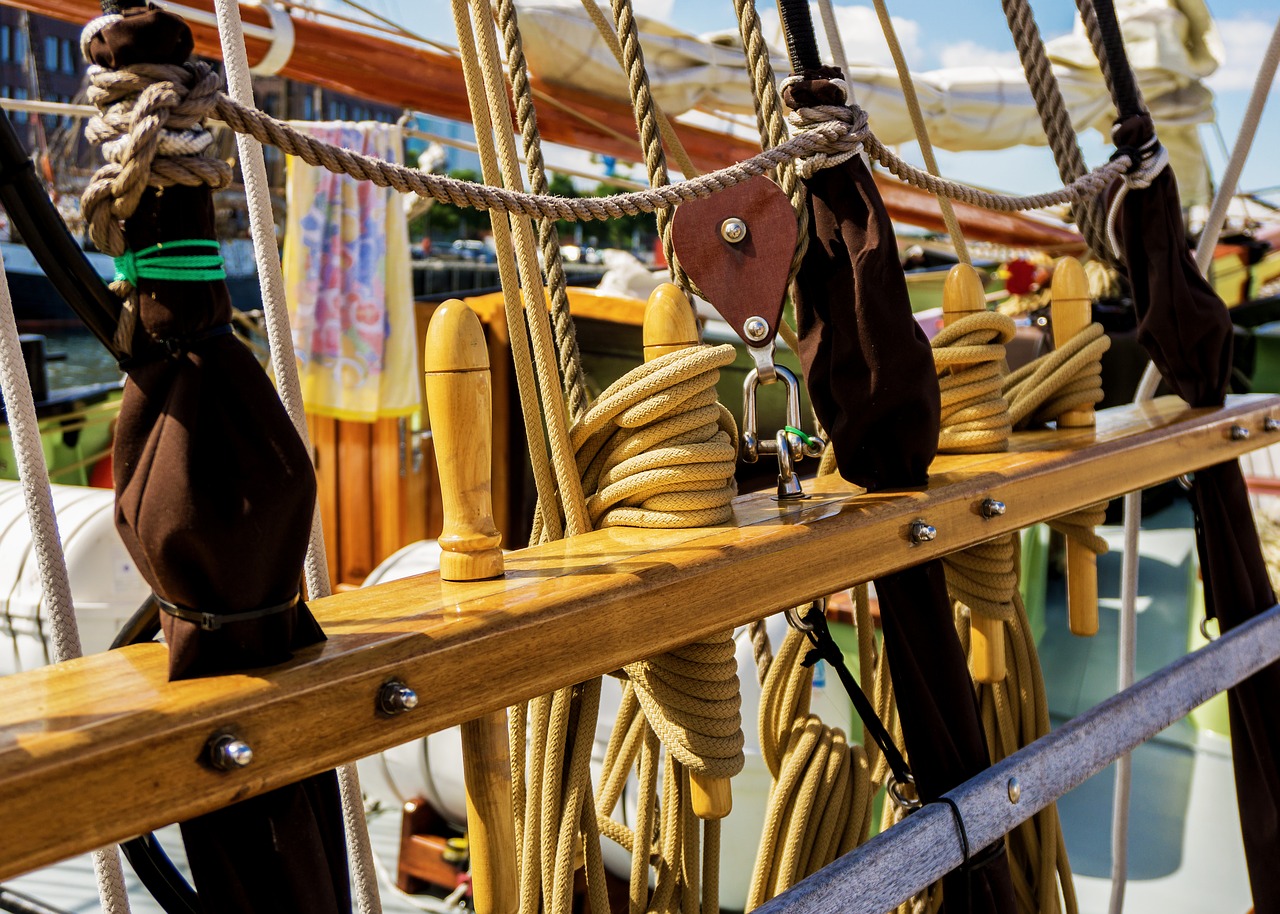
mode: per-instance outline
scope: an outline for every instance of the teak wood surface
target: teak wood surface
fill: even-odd
[[[764,492],[737,500],[736,526],[682,530],[612,528],[508,554],[505,579],[443,585],[433,574],[334,595],[311,604],[330,639],[269,670],[169,683],[164,646],[140,645],[5,677],[0,705],[0,806],[7,820],[0,841],[0,880],[96,847],[213,809],[389,747],[822,595],[1062,514],[1084,503],[1142,488],[1240,455],[1277,437],[1261,432],[1263,418],[1280,414],[1280,396],[1232,396],[1222,409],[1191,409],[1175,398],[1098,412],[1097,429],[1018,433],[1008,453],[939,457],[927,490],[865,494],[834,477],[806,483],[812,498],[780,506]],[[219,773],[200,762],[210,735],[231,730],[254,748],[254,763],[234,773]],[[417,710],[388,719],[376,712],[376,691],[391,677],[406,681],[423,699]],[[910,546],[906,532],[917,518],[937,527],[934,542]],[[978,507],[989,496],[1007,504],[1003,517],[982,519]],[[1233,424],[1250,429],[1249,438],[1232,441]]]

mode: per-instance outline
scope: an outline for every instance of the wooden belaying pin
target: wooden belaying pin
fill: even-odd
[[[975,681],[989,684],[1003,681],[1006,675],[1005,630],[1003,621],[976,613],[971,613],[971,671]],[[952,324],[972,313],[988,311],[982,282],[976,271],[968,264],[956,264],[949,272],[944,285],[942,308],[944,326]]]
[[[1079,262],[1074,257],[1063,257],[1056,263],[1051,288],[1051,315],[1055,348],[1059,348],[1074,336],[1088,328],[1092,324],[1091,301],[1087,276]],[[1079,636],[1092,636],[1098,632],[1097,561],[1095,554],[1071,537],[1066,538],[1067,609],[1070,632]],[[1088,428],[1097,424],[1092,404],[1065,411],[1057,420],[1058,428]]]
[[[698,332],[695,314],[692,305],[677,286],[664,282],[651,293],[646,307],[643,324],[644,360],[648,362],[666,354],[698,345]],[[723,819],[733,810],[730,778],[708,777],[690,770],[690,799],[695,814],[702,819]]]
[[[438,540],[442,549],[440,575],[442,582],[466,582],[501,576],[505,572],[499,534],[493,521],[491,489],[491,386],[486,342],[479,318],[462,301],[450,300],[440,306],[430,321],[425,344],[426,392],[442,494],[443,530]],[[463,724],[461,728],[473,897],[476,914],[513,914],[520,908],[509,745],[506,711],[495,711]]]

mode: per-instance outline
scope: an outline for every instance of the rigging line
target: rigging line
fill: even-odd
[[[1232,199],[1235,193],[1242,170],[1252,145],[1280,60],[1280,18],[1278,20],[1258,71],[1238,136],[1195,252],[1196,263],[1201,273],[1206,275]]]
[[[244,180],[256,260],[258,265],[273,368],[281,400],[304,446],[312,453],[288,315],[280,253],[275,240],[275,225],[262,145],[249,137],[237,136],[237,144]],[[382,908],[356,765],[352,762],[338,769],[338,780],[354,893],[360,914],[381,914]],[[214,0],[229,94],[243,104],[253,105],[253,91],[241,18],[237,0]],[[331,588],[318,499],[314,508],[304,571],[309,596],[314,598],[331,594]]]
[[[919,103],[913,80],[889,13],[884,0],[874,0],[874,7],[894,62],[917,140],[928,172],[937,177],[940,173],[933,148]],[[947,230],[960,262],[966,264],[971,263],[964,237],[950,200],[939,194],[938,201]]]

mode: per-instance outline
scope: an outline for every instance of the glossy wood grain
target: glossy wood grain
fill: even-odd
[[[1086,499],[1108,498],[1240,455],[1276,436],[1261,433],[1263,417],[1280,414],[1280,397],[1232,397],[1223,409],[1192,409],[1173,398],[1098,413],[1097,430],[1016,434],[1008,454],[938,457],[927,490],[865,494],[832,477],[808,483],[809,500],[781,505],[762,492],[736,501],[736,526],[683,530],[608,529],[508,554],[505,579],[444,584],[432,573],[312,602],[330,638],[273,669],[169,684],[163,645],[142,645],[11,676],[0,682],[0,805],[7,823],[0,835],[0,879],[220,806],[589,677],[813,598],[1069,512]],[[254,747],[254,763],[234,773],[218,773],[199,762],[208,737],[225,727]],[[390,718],[377,713],[374,695],[393,676],[411,685],[423,699],[417,710]],[[936,526],[935,541],[911,546],[906,533],[916,518]],[[982,519],[978,507],[987,496],[1007,504],[1003,517]],[[1230,440],[1235,423],[1255,431],[1246,441]]]

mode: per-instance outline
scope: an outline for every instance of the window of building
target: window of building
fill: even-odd
[[[19,30],[15,30],[12,35],[12,61],[21,65],[26,62],[28,48],[27,41],[27,37],[24,31]]]
[[[13,122],[17,124],[26,124],[29,119],[29,114],[25,111],[14,111],[12,117]],[[29,96],[28,91],[24,88],[13,88],[11,97],[16,100],[26,100]]]
[[[9,25],[4,25],[0,27],[0,62],[8,62],[11,58],[11,51],[12,31]]]
[[[54,36],[46,36],[44,40],[44,69],[53,72],[58,71],[59,61],[59,44],[58,39]]]
[[[60,44],[60,68],[63,73],[67,75],[75,75],[76,71],[76,47],[70,39],[63,38]]]

